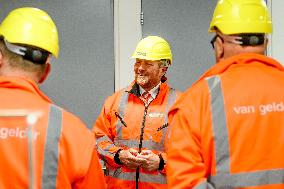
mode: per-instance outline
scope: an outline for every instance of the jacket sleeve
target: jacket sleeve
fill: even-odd
[[[74,183],[72,188],[75,189],[86,189],[93,188],[100,189],[104,189],[108,188],[106,186],[105,178],[103,173],[102,168],[100,164],[97,152],[95,148],[94,149],[94,150],[91,162],[87,174],[80,180],[76,181],[76,183]]]
[[[161,171],[160,169],[160,173],[165,174],[166,174],[167,164],[167,156],[165,152],[160,152],[161,155],[163,159],[165,164],[164,163],[164,167]],[[176,90],[176,98],[175,102],[179,99],[182,94],[182,92],[178,90]]]
[[[113,141],[115,137],[116,133],[115,125],[116,119],[117,118],[113,116],[114,114],[114,110],[112,110],[110,104],[113,104],[112,99],[108,98],[105,103],[103,108],[100,114],[93,127],[93,131],[95,134],[97,141],[97,147],[100,158],[107,162],[110,165],[115,167],[120,165],[115,163],[114,158],[116,152],[120,149],[122,149],[121,147],[117,147],[114,143]]]
[[[166,174],[167,161],[167,157],[165,152],[161,152],[163,153],[160,153],[164,161],[164,167],[161,171],[160,169],[160,173],[165,174]]]
[[[192,188],[201,188],[199,189],[214,188],[209,184],[207,182],[206,173],[206,169],[205,165],[203,161],[201,148],[200,137],[193,133],[190,126],[188,118],[189,112],[184,113],[183,109],[176,108],[172,108],[169,114],[169,128],[166,140],[167,166],[167,176],[169,188],[173,189]]]
[[[94,135],[85,125],[80,119],[67,112],[63,113],[63,123],[62,134],[60,144],[60,162],[58,171],[60,175],[64,175],[59,178],[60,179],[67,177],[73,189],[81,188],[83,189],[94,188],[105,189],[105,184],[104,177],[101,165],[100,166],[95,145],[96,143]],[[62,188],[63,186],[59,186]]]

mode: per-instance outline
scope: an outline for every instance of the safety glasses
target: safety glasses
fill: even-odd
[[[219,36],[223,43],[223,38],[217,34],[211,39],[210,43],[213,49],[215,48],[214,44],[217,38],[218,38]]]

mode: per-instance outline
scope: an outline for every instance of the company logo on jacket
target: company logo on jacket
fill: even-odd
[[[151,112],[150,114],[149,112],[149,117],[154,118],[160,118],[164,117],[164,113],[160,112]]]
[[[23,139],[27,138],[28,134],[28,129],[22,129],[18,127],[14,128],[12,128],[0,127],[0,139],[4,139],[13,138]],[[32,136],[33,140],[36,140],[38,136],[41,133],[34,131],[32,131]]]

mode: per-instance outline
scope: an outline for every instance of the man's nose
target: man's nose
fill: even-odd
[[[143,63],[139,65],[138,70],[145,70],[145,65]]]

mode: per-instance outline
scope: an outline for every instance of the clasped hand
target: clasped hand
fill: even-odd
[[[121,150],[119,154],[119,158],[122,164],[128,168],[131,169],[137,169],[137,167],[141,167],[146,170],[149,171],[153,171],[158,169],[160,160],[158,155],[157,155],[150,150],[142,150],[141,153],[138,153],[138,151],[132,148],[125,150]]]

